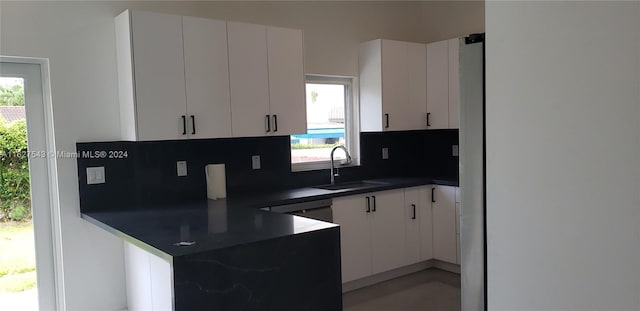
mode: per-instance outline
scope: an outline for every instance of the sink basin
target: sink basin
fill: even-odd
[[[342,182],[344,183],[328,184],[324,185],[314,186],[312,188],[327,190],[337,190],[358,189],[367,188],[387,185],[389,184],[385,182],[361,180],[363,181]]]

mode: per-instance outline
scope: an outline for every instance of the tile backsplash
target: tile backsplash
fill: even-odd
[[[184,140],[176,141],[129,142],[122,141],[77,143],[77,152],[95,156],[77,158],[81,211],[88,211],[141,208],[205,200],[206,196],[205,165],[223,162],[226,166],[227,196],[249,195],[253,192],[260,192],[329,183],[329,173],[327,169],[292,173],[289,136],[272,136],[267,137]],[[430,130],[374,133],[361,133],[360,148],[361,166],[340,168],[341,180],[348,180],[405,176],[452,180],[458,180],[458,157],[452,156],[451,147],[458,144],[458,130]],[[86,167],[104,166],[106,183],[87,185]],[[187,176],[177,177],[176,161],[187,161]],[[261,169],[252,170],[252,155],[260,155]],[[382,148],[388,148],[389,159],[382,159]]]

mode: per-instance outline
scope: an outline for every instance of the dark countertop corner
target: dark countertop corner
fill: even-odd
[[[252,208],[230,207],[226,199],[209,200],[200,204],[192,204],[167,208],[107,212],[103,211],[83,213],[82,218],[131,243],[143,249],[168,260],[174,257],[262,241],[287,236],[340,227],[338,225],[302,217],[285,214],[278,214]],[[179,242],[194,243],[186,246],[177,246]]]

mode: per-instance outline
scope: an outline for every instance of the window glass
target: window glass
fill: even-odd
[[[306,164],[313,164],[308,169],[329,167],[330,153],[336,145],[345,145],[350,152],[352,158],[356,158],[356,154],[351,149],[354,145],[352,132],[354,131],[352,116],[352,78],[339,78],[307,76],[306,91],[307,131],[306,133],[291,136],[291,160],[293,168],[304,168]],[[341,150],[337,150],[334,155],[334,160],[346,159],[345,153]]]

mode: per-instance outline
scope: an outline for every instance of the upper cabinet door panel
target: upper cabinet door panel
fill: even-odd
[[[229,58],[231,105],[232,119],[232,132],[234,137],[265,136],[267,127],[266,116],[270,115],[269,104],[268,62],[267,51],[267,26],[233,22],[227,22]]]
[[[459,128],[460,100],[460,86],[459,63],[459,52],[460,40],[456,38],[448,40],[448,61],[449,83],[448,81],[449,89],[449,128]]]
[[[382,40],[378,39],[371,41],[361,43],[358,50],[359,82],[360,118],[361,131],[382,131],[384,125],[382,121],[382,45]]]
[[[409,60],[408,73],[408,103],[407,107],[404,111],[405,119],[405,125],[406,129],[426,129],[427,96],[426,93],[427,69],[426,64],[426,45],[418,43],[407,43],[407,59]]]
[[[227,29],[225,21],[188,17],[184,16],[183,21],[184,49],[187,110],[189,117],[188,135],[192,138],[212,138],[231,137],[231,116],[228,55],[227,44]]]
[[[448,87],[449,81],[448,54],[448,43],[446,40],[427,44],[426,50],[427,80],[427,111],[430,115],[429,122],[429,129],[444,129],[448,128],[449,117],[448,112],[448,103],[449,91]]]
[[[301,30],[272,27],[267,27],[267,41],[270,109],[272,116],[276,115],[277,121],[272,119],[273,135],[286,135],[306,133],[307,129],[306,114],[306,105],[303,50],[303,34]]]
[[[186,138],[186,132],[184,135],[182,116],[186,115],[186,106],[182,28],[182,16],[137,11],[133,11],[131,19],[133,58],[134,62],[135,90],[138,140],[162,140]]]
[[[383,130],[387,131],[404,130],[409,129],[406,118],[408,114],[406,111],[409,110],[409,85],[408,81],[409,75],[408,71],[409,61],[407,58],[407,42],[388,40],[382,40],[382,114]]]

